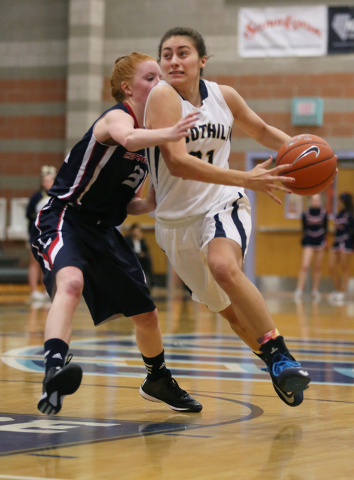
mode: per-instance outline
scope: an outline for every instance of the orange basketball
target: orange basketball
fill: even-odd
[[[279,150],[276,159],[276,166],[286,164],[291,164],[291,168],[278,175],[296,178],[294,184],[286,184],[293,192],[299,195],[313,195],[321,192],[332,183],[336,173],[337,163],[337,157],[330,146],[325,140],[318,136],[310,134],[303,134],[294,137],[287,141]]]

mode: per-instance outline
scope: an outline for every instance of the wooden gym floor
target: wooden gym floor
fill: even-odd
[[[287,407],[275,394],[267,373],[261,371],[262,364],[231,332],[226,322],[202,306],[188,300],[180,291],[168,296],[163,290],[155,291],[164,338],[167,363],[181,386],[203,403],[204,408],[200,414],[175,413],[165,405],[147,402],[140,397],[138,390],[145,374],[134,340],[132,324],[129,319],[116,320],[95,329],[83,302],[76,313],[71,351],[84,370],[83,383],[77,393],[65,399],[60,415],[47,417],[39,413],[36,407],[40,394],[43,375],[42,342],[47,306],[29,305],[27,288],[2,285],[0,289],[0,336],[1,346],[0,383],[0,479],[35,480],[39,479],[82,480],[180,479],[315,480],[352,480],[354,476],[353,448],[354,444],[354,297],[350,298],[342,305],[330,305],[325,297],[320,303],[305,302],[294,304],[290,294],[267,296],[267,302],[279,329],[286,338],[290,349],[309,371],[313,380],[302,405],[296,408]]]

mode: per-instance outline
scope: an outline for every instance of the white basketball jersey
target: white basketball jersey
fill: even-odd
[[[228,187],[180,178],[171,175],[157,146],[147,149],[147,155],[150,174],[155,188],[157,205],[155,213],[157,219],[171,221],[203,214],[209,211],[213,205],[228,198],[237,191],[244,195],[244,188]],[[189,102],[180,97],[182,108],[182,118],[191,112],[198,111],[199,115],[196,126],[192,128],[190,137],[185,139],[188,153],[197,157],[204,161],[225,169],[229,169],[229,162],[231,131],[234,118],[217,84],[206,80],[200,80],[200,87],[202,98],[202,107],[196,108]],[[161,81],[155,88],[159,88],[160,85],[168,85],[165,81]]]

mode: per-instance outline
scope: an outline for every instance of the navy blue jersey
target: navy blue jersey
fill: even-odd
[[[107,225],[118,226],[123,222],[127,215],[126,209],[128,204],[143,183],[147,175],[148,168],[144,149],[136,152],[130,152],[121,145],[110,146],[98,142],[94,137],[93,129],[96,122],[111,110],[119,109],[131,115],[134,120],[135,128],[140,128],[130,107],[122,103],[118,104],[104,112],[95,122],[84,136],[73,148],[65,160],[57,175],[54,183],[48,194],[86,213],[91,213]]]
[[[354,235],[354,219],[353,214],[347,211],[343,210],[336,215],[335,222],[335,226],[336,228],[334,242],[345,242],[346,240],[353,239]]]
[[[327,232],[327,213],[324,207],[318,208],[310,208],[303,212],[302,216],[303,230],[304,236],[316,238],[318,237],[322,237],[324,238]]]
[[[29,222],[28,227],[29,234],[33,224],[39,212],[45,205],[49,199],[48,195],[45,189],[41,188],[42,189],[34,193],[31,197],[27,206],[26,212],[26,216]]]

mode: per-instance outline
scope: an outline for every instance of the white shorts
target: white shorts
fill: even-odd
[[[213,278],[207,262],[208,245],[211,240],[217,237],[222,237],[231,239],[241,246],[244,259],[246,254],[251,231],[251,210],[248,198],[238,193],[238,197],[214,206],[206,215],[200,216],[194,221],[188,223],[188,219],[183,225],[175,226],[171,223],[158,219],[156,226],[156,241],[165,252],[171,264],[181,279],[192,292],[192,298],[196,301],[203,303],[213,312],[219,312],[227,308],[231,303],[229,297]]]

